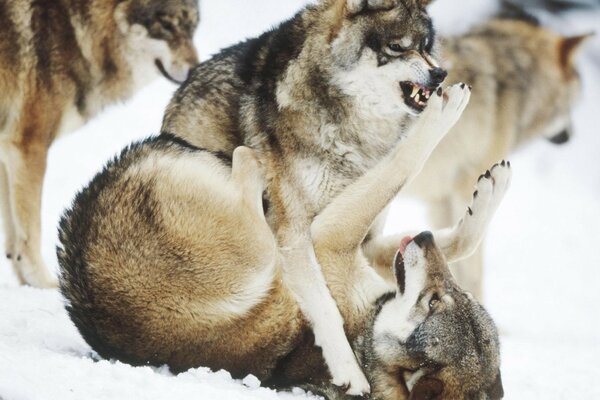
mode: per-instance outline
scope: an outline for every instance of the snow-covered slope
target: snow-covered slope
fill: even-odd
[[[511,157],[514,168],[513,185],[490,230],[486,244],[487,266],[486,285],[487,303],[501,330],[503,347],[503,379],[508,399],[600,399],[600,313],[596,310],[600,300],[600,87],[600,39],[594,39],[582,59],[585,92],[575,115],[577,137],[568,146],[556,147],[540,141]],[[266,399],[295,396],[258,388],[256,380],[250,377],[243,382],[232,381],[226,372],[213,373],[201,368],[174,377],[164,369],[139,368],[94,358],[90,349],[70,322],[57,292],[18,287],[6,261],[0,262],[0,398],[5,400],[62,399],[188,399]],[[48,265],[56,271],[56,222],[76,191],[85,185],[106,160],[131,141],[158,132],[164,108],[175,88],[162,79],[147,88],[126,104],[112,107],[74,135],[63,138],[52,148],[43,202],[43,252]],[[220,48],[259,33],[297,11],[304,2],[299,0],[270,0],[252,1],[230,0],[205,0],[203,4],[203,22],[196,38],[201,55],[205,59]],[[495,8],[491,1],[475,0],[439,0],[430,8],[442,33],[463,30]],[[419,204],[405,200],[396,203],[387,228],[391,231],[428,228]],[[566,21],[548,19],[566,33],[600,30],[600,15],[573,15]]]

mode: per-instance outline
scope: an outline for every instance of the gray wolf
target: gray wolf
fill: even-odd
[[[313,328],[289,282],[297,278],[285,265],[288,260],[264,214],[263,197],[265,181],[255,152],[246,147],[237,147],[232,156],[201,149],[176,136],[165,134],[131,146],[106,166],[77,197],[60,222],[58,258],[61,269],[61,290],[68,302],[67,311],[84,338],[101,356],[137,365],[168,365],[176,372],[203,365],[214,369],[227,368],[235,378],[252,373],[268,385],[279,388],[300,385],[331,398],[346,398],[346,389],[336,382]],[[395,284],[388,284],[369,264],[362,251],[362,242],[372,223],[403,186],[412,180],[447,129],[439,129],[458,117],[468,101],[468,88],[458,85],[434,94],[419,120],[380,162],[337,194],[309,225],[317,261],[322,268],[323,278],[343,318],[345,333],[365,372],[374,399],[501,398],[503,394],[499,369],[498,335],[490,317],[475,300],[456,285],[446,263],[468,256],[475,247],[510,183],[510,165],[502,161],[479,178],[472,204],[456,227],[436,233],[407,237],[382,249],[394,262]]]
[[[449,80],[467,82],[473,86],[473,97],[462,118],[435,150],[420,175],[408,189],[406,193],[424,200],[428,207],[433,225],[438,228],[446,226],[462,215],[464,203],[471,194],[471,183],[483,168],[497,160],[506,157],[514,150],[530,143],[536,138],[545,138],[557,144],[566,143],[572,135],[571,112],[580,94],[580,79],[575,67],[576,53],[588,36],[564,37],[537,25],[532,20],[494,19],[463,35],[443,39],[441,44],[444,66],[449,70]],[[483,255],[480,249],[472,257],[452,267],[460,285],[482,300]]]
[[[166,2],[155,0],[5,0],[0,5],[0,90],[2,94],[0,101],[0,201],[4,226],[6,256],[10,259],[17,277],[21,283],[39,287],[53,287],[57,284],[45,266],[40,250],[40,216],[42,187],[49,147],[56,138],[81,126],[108,104],[124,100],[160,73],[173,81],[184,81],[190,68],[197,63],[197,56],[191,39],[198,22],[198,6],[196,0],[179,0]]]
[[[343,319],[326,285],[314,251],[310,227],[312,219],[342,190],[384,158],[418,121],[430,98],[447,75],[435,60],[435,33],[425,8],[429,0],[322,0],[303,9],[293,18],[259,37],[226,49],[194,70],[189,80],[178,90],[167,109],[161,132],[175,136],[199,148],[231,157],[235,147],[246,146],[255,151],[266,182],[265,203],[268,207],[266,216],[286,261],[282,264],[290,278],[291,291],[313,328],[316,342],[321,348],[336,383],[350,386],[350,393],[365,393],[368,386],[343,332]]]

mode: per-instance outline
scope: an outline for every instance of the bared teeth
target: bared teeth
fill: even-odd
[[[416,86],[413,86],[413,90],[411,96],[411,98],[415,98],[415,97],[419,92],[420,89]]]

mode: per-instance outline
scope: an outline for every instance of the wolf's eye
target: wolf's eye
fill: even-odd
[[[170,22],[163,19],[162,18],[159,22],[162,28],[168,32],[170,33],[174,33],[175,31],[175,26]]]
[[[439,303],[440,299],[438,294],[436,293],[434,293],[430,299],[429,304],[429,308],[432,309]]]
[[[401,54],[406,51],[408,50],[400,44],[398,43],[392,42],[387,45],[386,51],[389,55],[393,56],[397,56]]]

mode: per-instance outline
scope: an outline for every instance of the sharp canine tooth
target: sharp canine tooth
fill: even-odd
[[[419,90],[419,88],[415,86],[414,85],[413,90],[411,96],[413,98],[415,97]]]

